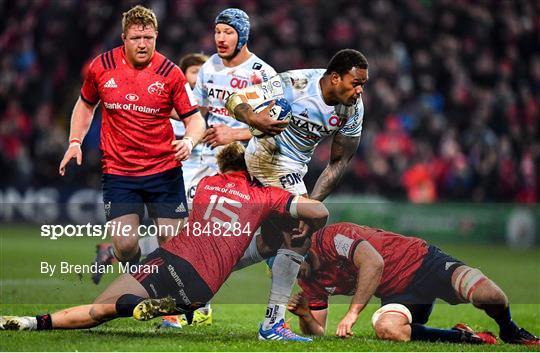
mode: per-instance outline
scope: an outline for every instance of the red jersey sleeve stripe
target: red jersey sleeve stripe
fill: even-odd
[[[287,202],[286,207],[286,211],[290,213],[290,208],[295,197],[296,196],[291,194]]]
[[[168,70],[164,73],[164,76],[167,77],[172,70],[176,65],[173,63],[174,64],[170,66]]]
[[[167,62],[166,63],[162,69],[157,72],[160,75],[164,75],[164,73],[169,67],[174,65],[170,60],[166,59]]]
[[[196,108],[191,111],[179,116],[180,119],[183,119],[193,114],[198,111],[198,108]]]
[[[167,61],[167,59],[164,59],[158,68],[155,72],[158,73],[159,73],[159,72]]]
[[[116,68],[115,60],[114,59],[113,50],[111,50],[108,52],[113,68]]]
[[[163,69],[162,69],[160,73],[161,75],[165,75],[165,72],[175,65],[174,64],[172,61],[168,60],[167,61],[167,62]]]
[[[99,102],[92,102],[84,97],[82,93],[82,91],[80,96],[83,101],[90,105],[95,105]]]
[[[351,247],[350,246],[350,251],[348,255],[349,260],[353,263],[354,263],[354,254],[358,245],[363,241],[365,240],[363,239],[356,239],[353,243]]]
[[[105,61],[105,54],[101,54],[100,56],[102,64],[104,68],[104,69],[108,69],[108,68]]]
[[[313,311],[323,310],[328,308],[328,305],[309,305],[309,309]]]
[[[105,59],[107,63],[107,68],[109,71],[112,67],[109,57],[109,52],[107,52],[103,55],[105,55]]]

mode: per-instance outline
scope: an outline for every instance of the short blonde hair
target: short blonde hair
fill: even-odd
[[[144,27],[153,26],[156,31],[158,30],[158,25],[157,18],[155,14],[152,10],[147,8],[140,5],[138,5],[123,13],[122,25],[123,33],[126,33],[127,29],[134,25],[140,25]]]
[[[219,170],[222,173],[229,171],[247,171],[244,154],[245,150],[244,146],[238,142],[233,142],[223,147],[218,153],[216,157]]]

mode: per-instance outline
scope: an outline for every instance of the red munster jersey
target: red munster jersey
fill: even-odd
[[[182,119],[196,112],[198,108],[192,95],[188,82],[179,67],[156,51],[148,65],[141,69],[134,68],[127,61],[123,47],[118,47],[95,58],[91,63],[81,91],[81,99],[90,104],[94,105],[101,101],[102,109],[102,119],[100,148],[103,154],[102,165],[103,173],[132,176],[152,175],[182,165],[173,158],[175,153],[171,144],[174,139],[174,133],[169,118],[173,106]]]
[[[295,196],[281,188],[261,186],[258,182],[252,181],[247,172],[235,172],[205,177],[199,182],[193,203],[192,211],[187,224],[178,235],[163,245],[164,249],[190,262],[212,291],[215,294],[229,276],[233,269],[248,247],[254,233],[269,215],[286,216],[290,218],[290,208],[294,206]]]
[[[356,289],[358,269],[353,262],[353,256],[357,245],[362,241],[368,241],[383,258],[384,262],[384,268],[381,281],[375,293],[376,297],[384,297],[402,292],[407,286],[420,266],[428,250],[428,245],[423,239],[403,236],[398,234],[351,223],[337,223],[323,228],[313,235],[311,248],[320,260],[320,268],[309,280],[299,280],[300,286],[308,299],[310,308],[315,309],[322,309],[327,307],[328,295],[353,295]]]

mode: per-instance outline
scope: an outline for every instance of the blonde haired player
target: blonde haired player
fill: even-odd
[[[103,116],[101,130],[100,148],[103,152],[102,165],[103,197],[106,219],[116,225],[117,234],[111,234],[114,249],[113,254],[120,262],[138,263],[141,255],[137,230],[146,208],[151,218],[160,226],[160,230],[171,228],[177,229],[183,222],[188,213],[182,179],[181,161],[187,158],[204,133],[204,122],[184,75],[178,66],[158,52],[155,47],[158,34],[158,23],[153,10],[138,5],[123,14],[121,36],[123,45],[101,54],[92,61],[72,114],[69,146],[59,167],[59,173],[63,176],[70,161],[75,158],[79,166],[82,162],[81,145],[90,125],[97,105],[101,103]],[[186,134],[182,140],[175,140],[169,118],[173,108],[186,125]],[[164,242],[169,233],[161,232],[159,239]],[[104,249],[98,245],[97,262]],[[100,273],[92,275],[94,281],[98,282]],[[130,236],[119,236],[128,232]]]

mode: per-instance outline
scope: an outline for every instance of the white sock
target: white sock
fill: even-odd
[[[258,251],[257,246],[257,236],[253,236],[253,237],[249,245],[241,259],[238,261],[233,270],[236,271],[241,269],[263,261],[263,258]]]
[[[285,315],[286,305],[276,304],[269,304],[267,307],[267,312],[266,310],[265,318],[262,325],[263,330],[267,330],[271,328],[282,319],[284,319]]]
[[[291,295],[294,284],[296,280],[301,263],[304,259],[303,256],[291,250],[285,249],[279,249],[272,266],[272,286],[270,294],[269,303],[267,309],[267,313],[263,322],[263,329],[268,329],[285,317],[285,308]]]
[[[141,252],[141,256],[146,256],[153,252],[154,251],[159,247],[159,244],[156,236],[144,236],[146,237],[141,237],[138,242]]]

